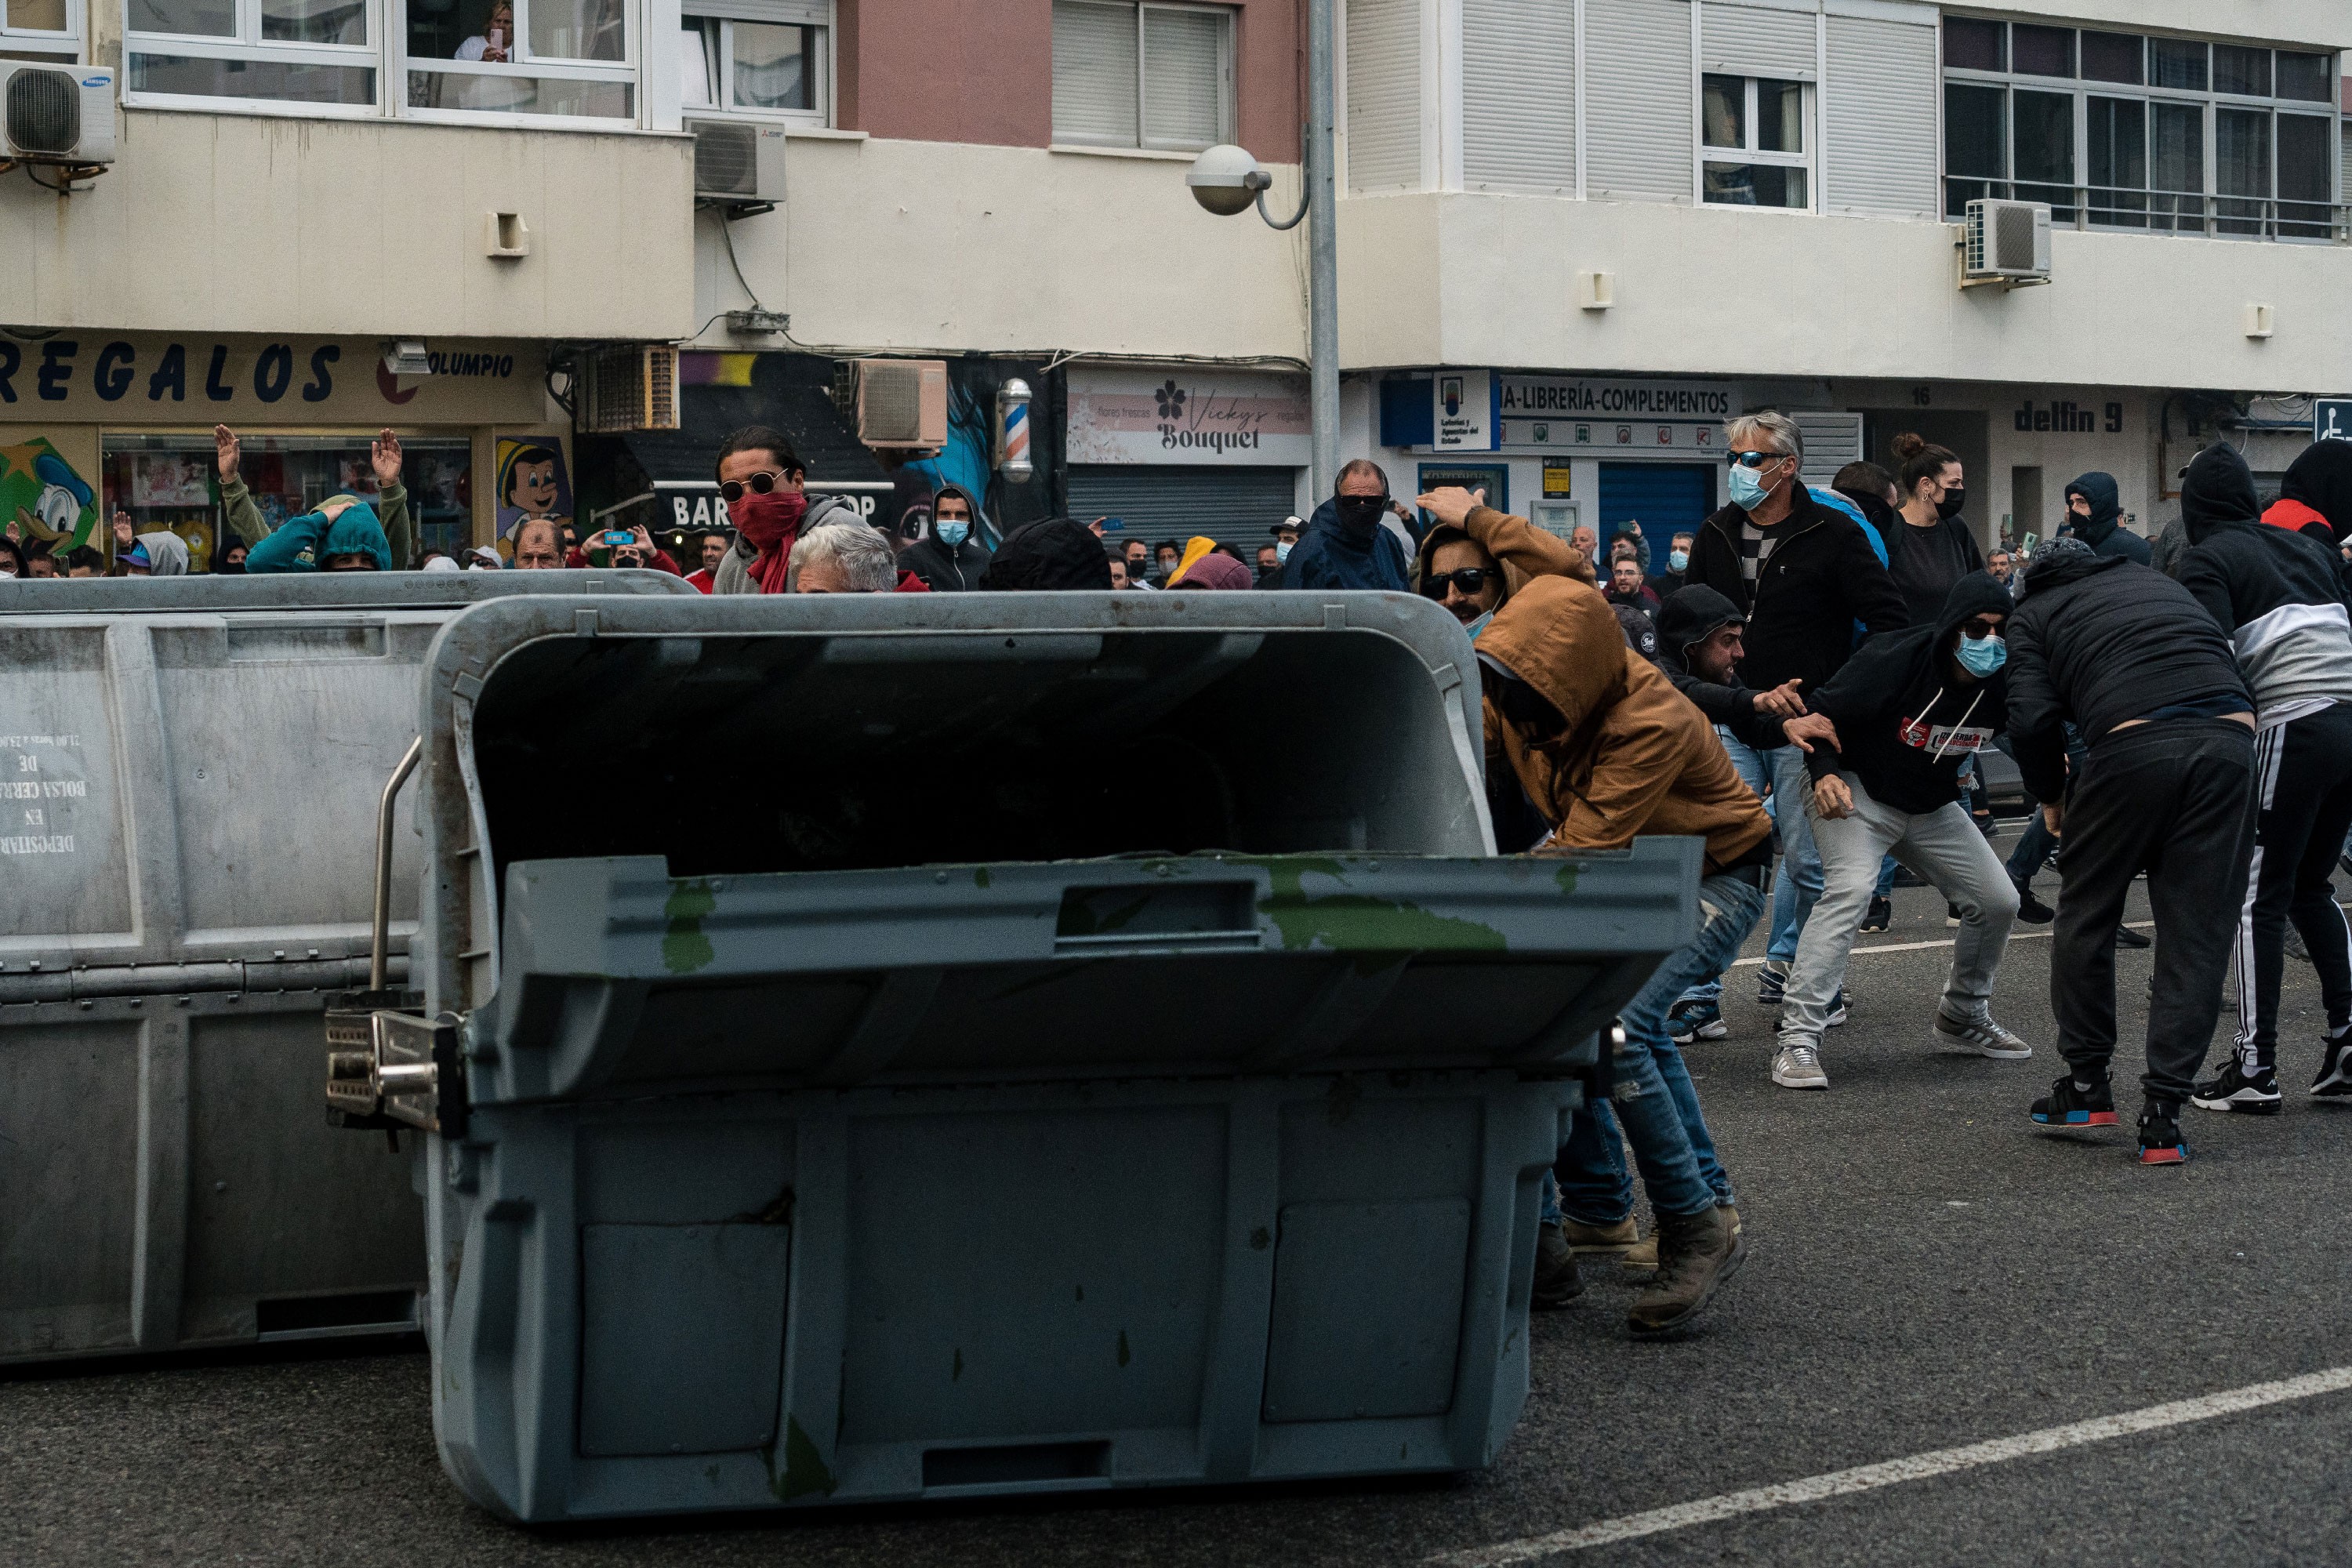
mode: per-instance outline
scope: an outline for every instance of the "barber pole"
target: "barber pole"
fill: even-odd
[[[1034,472],[1031,457],[1029,412],[1032,395],[1028,384],[1021,378],[1009,378],[996,394],[997,420],[995,466],[1009,481],[1026,482]]]

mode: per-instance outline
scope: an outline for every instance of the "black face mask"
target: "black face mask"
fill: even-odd
[[[1937,510],[1939,521],[1948,521],[1961,514],[1966,500],[1966,490],[1963,487],[1954,486],[1947,489],[1945,495],[1937,504]]]
[[[1339,495],[1335,497],[1335,509],[1339,521],[1349,533],[1366,537],[1377,526],[1387,507],[1387,498]]]

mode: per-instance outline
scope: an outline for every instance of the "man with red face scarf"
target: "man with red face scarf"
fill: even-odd
[[[730,432],[719,447],[716,477],[738,537],[714,571],[712,594],[784,594],[792,546],[800,534],[827,521],[864,522],[856,504],[835,495],[811,499],[804,491],[804,469],[788,437],[770,426],[750,426]]]

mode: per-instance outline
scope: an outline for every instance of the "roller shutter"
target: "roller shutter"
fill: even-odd
[[[1744,77],[1811,80],[1819,74],[1819,49],[1816,16],[1811,12],[1720,3],[1717,0],[1705,0],[1701,6],[1702,67],[1704,71]]]
[[[1930,218],[1937,217],[1938,51],[1934,11],[1923,7],[1873,5],[1870,16],[1845,14],[1861,8],[1850,3],[1827,16],[1828,73],[1822,94],[1826,121],[1824,183],[1827,210],[1832,214]],[[1893,19],[1916,12],[1917,20]]]
[[[1141,537],[1155,547],[1160,541],[1202,535],[1236,546],[1255,570],[1256,547],[1272,542],[1271,528],[1296,510],[1296,469],[1285,467],[1226,467],[1072,464],[1068,470],[1068,514],[1084,521],[1102,515],[1123,519],[1125,529],[1105,534],[1109,542]]]
[[[1588,0],[1585,11],[1587,194],[1596,197],[1632,197],[1687,203],[1693,199],[1695,147],[1690,0]]]
[[[1359,193],[1422,189],[1422,129],[1421,0],[1348,0],[1345,25],[1345,70],[1348,189]]]
[[[1827,487],[1843,466],[1862,459],[1864,447],[1863,416],[1857,413],[1790,411],[1790,416],[1798,426],[1803,441],[1804,459],[1800,477],[1808,487]]]
[[[1575,20],[1573,0],[1463,0],[1463,178],[1468,189],[1502,188],[1573,195],[1576,187]]]
[[[1651,572],[1664,573],[1674,532],[1695,530],[1715,509],[1717,465],[1661,462],[1603,463],[1599,466],[1600,495],[1599,531],[1604,542],[1615,537],[1620,522],[1637,521],[1652,552]]]

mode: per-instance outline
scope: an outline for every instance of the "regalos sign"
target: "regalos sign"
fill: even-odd
[[[1069,373],[1065,457],[1080,463],[1306,466],[1311,461],[1309,403],[1305,379],[1265,373],[1215,369],[1144,370],[1073,370]]]

